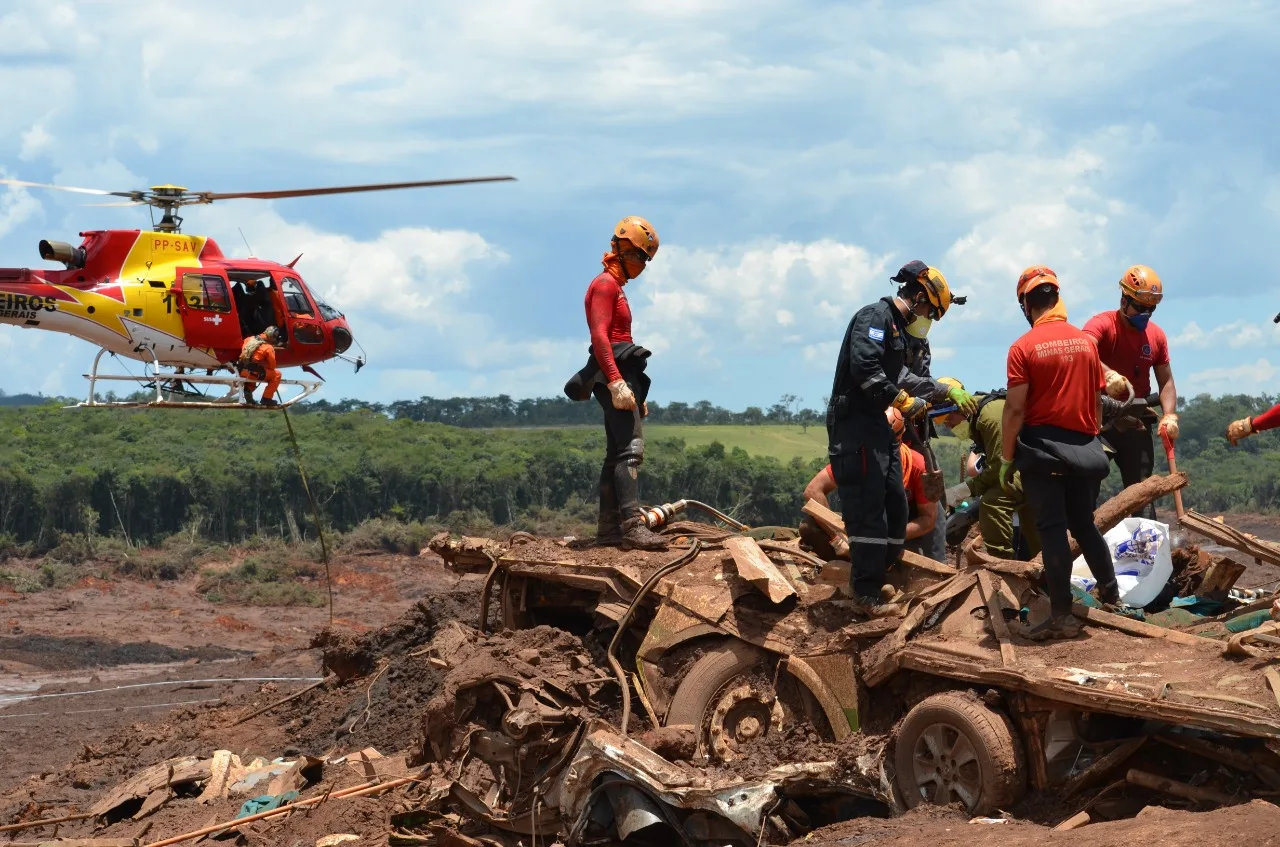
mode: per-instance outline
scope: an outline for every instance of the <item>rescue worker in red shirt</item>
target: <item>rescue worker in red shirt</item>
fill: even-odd
[[[641,418],[647,415],[646,399],[651,381],[644,372],[650,351],[634,343],[631,330],[632,316],[623,287],[640,275],[659,250],[659,240],[655,229],[646,219],[630,215],[619,222],[614,230],[610,249],[602,258],[604,270],[591,281],[583,301],[590,335],[590,358],[586,366],[564,386],[569,398],[581,401],[593,396],[603,409],[606,435],[606,451],[599,482],[599,505],[597,543],[644,549],[664,549],[667,539],[646,527],[639,498],[638,470],[643,461],[644,447]]]
[[[1239,441],[1255,433],[1280,427],[1280,404],[1277,404],[1261,415],[1243,418],[1233,422],[1227,428],[1226,437],[1233,447],[1238,445]]]
[[[1155,428],[1172,442],[1178,438],[1177,393],[1171,369],[1168,342],[1164,331],[1150,319],[1163,297],[1162,281],[1152,268],[1136,264],[1125,271],[1119,282],[1122,296],[1119,309],[1094,315],[1083,327],[1083,331],[1095,340],[1104,369],[1108,395],[1120,401],[1147,397],[1151,392],[1150,374],[1154,371],[1159,392],[1162,414]],[[1135,422],[1130,418],[1118,421],[1103,435],[1114,451],[1113,458],[1126,488],[1151,476],[1154,468],[1155,446],[1150,424],[1156,423],[1154,412],[1144,412],[1150,417],[1144,422]],[[1149,504],[1139,515],[1155,519],[1154,505]]]
[[[274,398],[281,379],[281,374],[276,365],[275,345],[281,342],[281,333],[277,327],[269,326],[260,334],[246,338],[243,343],[238,363],[240,376],[246,379],[262,380],[267,382],[260,405],[271,407],[279,404]],[[253,394],[257,387],[257,382],[245,382],[244,387],[245,402],[249,405],[255,405]]]
[[[1046,588],[1050,603],[1050,617],[1028,629],[1026,636],[1034,640],[1076,637],[1081,627],[1071,612],[1073,598],[1070,589],[1072,560],[1067,531],[1075,538],[1096,581],[1098,599],[1105,604],[1119,603],[1118,587],[1109,548],[1092,519],[1100,482],[1109,472],[1109,462],[1098,437],[1104,376],[1096,345],[1083,332],[1068,323],[1055,272],[1046,267],[1036,265],[1024,271],[1017,283],[1017,298],[1031,329],[1010,347],[1007,362],[1008,387],[1002,424],[1002,454],[998,480],[1007,493],[1017,489],[1016,473],[1041,538]]]
[[[932,557],[932,534],[937,520],[938,505],[926,496],[923,485],[925,462],[924,456],[902,442],[906,427],[901,411],[891,407],[885,410],[885,414],[897,440],[904,484],[909,505],[908,520],[904,534],[904,548],[928,557]],[[837,539],[830,536],[815,522],[807,516],[801,521],[799,532],[802,541],[820,557],[828,560],[848,556],[848,543],[844,537]],[[806,486],[803,493],[805,501],[812,500],[830,506],[830,495],[838,489],[829,463],[814,476]]]

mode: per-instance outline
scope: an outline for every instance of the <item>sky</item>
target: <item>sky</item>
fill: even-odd
[[[825,3],[800,0],[653,0],[641,6],[514,0],[267,3],[7,0],[0,8],[0,176],[121,191],[170,182],[201,190],[236,191],[509,174],[518,182],[279,201],[234,201],[185,209],[185,232],[214,236],[228,255],[293,259],[309,285],[346,314],[370,362],[358,375],[342,361],[321,365],[326,397],[384,401],[462,395],[554,396],[588,355],[582,299],[619,217],[645,215],[662,237],[658,258],[627,288],[636,340],[651,349],[652,400],[769,406],[788,393],[815,409],[829,393],[839,340],[856,309],[894,291],[888,278],[912,258],[937,266],[968,300],[931,329],[935,375],[955,375],[973,390],[1003,386],[1007,346],[1027,329],[1012,292],[1021,269],[1035,263],[1055,268],[1074,324],[1119,304],[1118,277],[1134,262],[1155,267],[1167,290],[1154,320],[1168,333],[1180,393],[1277,393],[1280,359],[1275,249],[1280,242],[1280,3],[1235,1],[1101,0]],[[72,242],[83,229],[149,228],[147,209],[89,208],[82,194],[0,189],[0,266],[44,267],[35,248],[42,237]],[[0,326],[0,390],[79,396],[94,349],[67,336]]]

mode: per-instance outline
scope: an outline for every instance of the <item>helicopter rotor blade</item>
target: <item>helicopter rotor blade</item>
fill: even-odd
[[[0,179],[0,184],[22,187],[31,187],[102,196],[111,196],[132,197],[134,192],[116,192],[98,189],[40,183],[28,181],[11,179]]]
[[[503,181],[516,181],[514,176],[494,176],[489,177],[450,179],[399,183],[375,184],[272,191],[248,192],[192,192],[193,196],[187,203],[209,203],[215,200],[234,199],[275,199],[388,190],[423,187],[431,187]]]
[[[88,204],[82,204],[83,207],[132,207],[136,206],[147,205],[144,201],[122,201],[120,202],[92,203]]]

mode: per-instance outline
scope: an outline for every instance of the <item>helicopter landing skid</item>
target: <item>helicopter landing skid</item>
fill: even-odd
[[[279,396],[277,405],[271,406],[245,402],[244,389],[245,384],[257,384],[263,381],[243,378],[228,368],[228,374],[198,374],[171,370],[161,371],[153,351],[143,348],[140,352],[151,353],[152,360],[144,365],[145,374],[135,375],[99,374],[99,365],[105,349],[99,350],[90,373],[83,376],[90,382],[87,399],[69,408],[100,407],[127,408],[176,408],[271,409],[290,406],[316,393],[322,385],[322,381],[282,379],[278,389],[298,389],[287,397]],[[103,381],[133,383],[147,392],[155,391],[148,399],[100,400],[96,397],[98,384]],[[220,396],[200,390],[203,385],[212,390],[219,386],[227,390]]]

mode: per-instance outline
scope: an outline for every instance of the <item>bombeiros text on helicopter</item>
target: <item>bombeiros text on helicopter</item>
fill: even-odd
[[[498,176],[253,192],[196,192],[177,185],[159,185],[146,190],[120,192],[2,179],[0,184],[126,198],[103,206],[149,206],[161,214],[150,230],[98,230],[81,232],[81,245],[51,240],[39,241],[40,259],[61,263],[63,270],[0,268],[0,324],[69,334],[100,347],[88,375],[88,396],[79,406],[246,408],[245,386],[256,381],[241,376],[236,366],[244,340],[275,326],[279,339],[275,346],[277,367],[298,367],[317,379],[281,379],[281,406],[289,406],[315,393],[323,383],[313,365],[337,358],[351,363],[359,370],[367,359],[349,352],[358,345],[345,316],[309,288],[296,268],[301,255],[287,263],[226,256],[211,237],[183,234],[179,208],[233,199],[273,199],[514,180],[512,176]],[[143,387],[147,400],[99,400],[99,383],[134,383]],[[99,369],[107,353],[143,363],[141,374],[104,374]]]

